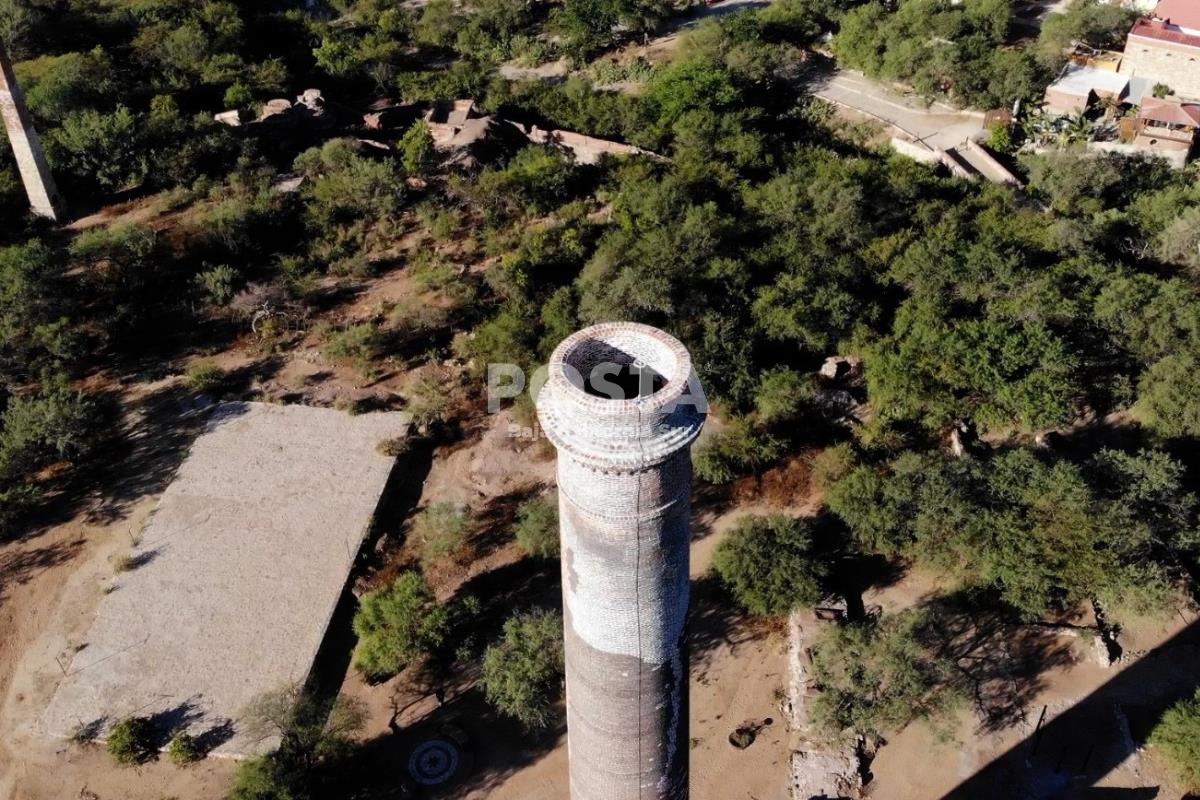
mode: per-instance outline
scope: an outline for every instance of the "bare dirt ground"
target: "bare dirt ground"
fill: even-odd
[[[1193,609],[1181,607],[1175,614],[1159,618],[1126,618],[1119,638],[1125,654],[1112,668],[1096,662],[1093,637],[1060,631],[1006,628],[990,643],[984,635],[963,663],[973,664],[989,703],[1006,703],[998,723],[986,723],[976,708],[964,708],[948,735],[914,724],[890,738],[870,765],[872,797],[905,800],[982,800],[1006,798],[1099,797],[1095,790],[1109,790],[1115,796],[1176,798],[1184,795],[1152,753],[1141,747],[1154,714],[1147,713],[1194,691],[1194,677],[1200,670],[1200,619]],[[864,603],[892,612],[921,605],[945,584],[932,574],[914,571],[892,586],[866,593]],[[1031,677],[1021,677],[1009,668],[996,671],[995,667],[1030,657],[1050,666]],[[1065,621],[1078,625],[1095,624],[1089,608]],[[1042,735],[1035,734],[1043,709]]]

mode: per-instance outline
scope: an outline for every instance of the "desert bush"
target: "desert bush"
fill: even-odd
[[[813,646],[812,659],[816,677],[823,689],[813,702],[813,720],[831,734],[849,732],[878,737],[920,720],[935,723],[944,720],[963,699],[957,665],[949,658],[922,644],[921,629],[927,620],[920,612],[911,611],[828,628]]]
[[[1181,700],[1165,712],[1151,733],[1150,743],[1161,750],[1166,760],[1179,779],[1190,789],[1200,789],[1200,689],[1192,699]]]
[[[307,215],[312,225],[322,233],[337,224],[357,220],[377,221],[398,210],[403,196],[403,180],[397,165],[390,160],[375,160],[360,154],[355,142],[345,139],[333,139],[320,148],[312,148],[298,156],[294,165],[296,172],[309,178],[303,190]]]
[[[279,748],[268,754],[243,762],[236,775],[228,800],[305,800],[314,796],[322,796],[350,753],[352,737],[362,728],[366,713],[360,703],[340,695],[331,703],[320,701],[295,683],[257,695],[239,716],[247,736],[260,741],[270,737],[279,737]]]
[[[786,614],[796,607],[815,604],[821,597],[822,582],[829,569],[813,551],[814,524],[812,519],[777,514],[769,516],[747,516],[739,520],[727,539],[721,542],[714,555],[713,566],[724,583],[729,587],[738,603],[753,613],[763,615]]]
[[[108,734],[106,747],[108,752],[121,765],[135,765],[144,763],[155,757],[157,750],[155,740],[155,732],[151,720],[147,717],[138,717],[134,716],[123,719],[114,724]]]
[[[523,503],[518,511],[518,515],[514,530],[515,541],[530,555],[546,558],[557,557],[560,546],[558,511],[556,503],[547,498],[534,498]]]
[[[427,201],[419,206],[417,210],[423,226],[439,241],[448,241],[464,222],[464,215],[462,211],[456,208],[443,206]]]
[[[455,283],[461,281],[463,277],[463,269],[457,265],[428,251],[423,250],[414,257],[411,266],[411,272],[414,281],[419,288],[429,291],[438,291],[449,292]]]
[[[853,448],[849,443],[843,443],[826,448],[813,456],[811,463],[811,482],[818,489],[825,490],[844,477],[853,469],[856,463],[856,459]]]
[[[196,277],[197,284],[211,304],[215,306],[226,306],[231,302],[236,293],[239,274],[234,268],[228,265],[219,265],[199,273]]]
[[[420,429],[426,429],[432,425],[445,421],[450,408],[449,381],[436,375],[424,375],[417,381],[415,386],[406,394],[406,409],[411,416],[413,423]]]
[[[324,349],[324,355],[332,361],[351,364],[365,374],[371,370],[373,361],[379,356],[383,345],[383,337],[377,325],[372,322],[360,322],[329,334]]]
[[[424,120],[417,120],[409,129],[399,141],[397,147],[400,152],[401,162],[406,172],[410,175],[423,175],[435,169],[438,165],[439,159],[432,137]]]
[[[197,738],[183,730],[174,734],[168,745],[167,751],[169,759],[178,766],[182,766],[196,762],[203,758],[205,754]]]
[[[411,448],[411,440],[406,436],[400,436],[379,441],[376,446],[377,452],[382,455],[393,458],[403,455]]]
[[[450,614],[446,606],[439,606],[423,576],[416,572],[405,572],[388,587],[371,592],[364,596],[353,621],[354,632],[360,638],[355,654],[355,665],[371,678],[382,678],[398,673],[410,662],[433,651],[445,642],[450,624]]]
[[[725,430],[715,434],[695,448],[693,458],[696,475],[702,480],[715,484],[728,483],[754,470],[763,464],[779,457],[783,451],[783,443],[772,435],[760,430],[747,418],[738,417],[731,420]]]
[[[198,361],[189,366],[186,375],[186,384],[194,391],[206,393],[211,393],[221,388],[227,376],[222,368],[208,361]]]
[[[561,614],[546,612],[529,612],[515,615],[505,622],[501,640],[487,648],[483,661],[482,683],[489,702],[502,713],[518,720],[529,729],[545,728],[554,721],[553,707],[561,697],[564,662],[562,623]]]
[[[422,563],[429,564],[454,555],[461,551],[465,544],[470,522],[468,515],[461,507],[449,502],[436,502],[429,505],[417,515],[412,527],[413,535],[420,544]]]

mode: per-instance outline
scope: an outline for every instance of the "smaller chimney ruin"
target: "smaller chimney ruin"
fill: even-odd
[[[31,118],[26,107],[23,95],[16,80],[11,60],[4,45],[0,42],[0,113],[10,146],[14,154],[20,175],[28,196],[32,211],[38,215],[58,222],[62,219],[64,206],[55,184]]]

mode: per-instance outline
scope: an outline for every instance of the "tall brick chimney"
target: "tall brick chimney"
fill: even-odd
[[[11,61],[4,45],[0,42],[0,112],[10,146],[15,156],[19,171],[34,213],[58,221],[62,217],[63,205],[47,163],[37,134],[25,105],[24,98],[15,77]]]
[[[685,626],[689,600],[690,495],[692,472],[689,449],[704,424],[706,407],[688,352],[677,339],[653,327],[632,323],[606,323],[584,329],[564,340],[552,354],[547,380],[537,401],[541,424],[557,450],[562,554],[570,788],[572,800],[685,800],[688,796],[688,661]],[[604,376],[592,371],[602,364],[618,365],[621,374]]]

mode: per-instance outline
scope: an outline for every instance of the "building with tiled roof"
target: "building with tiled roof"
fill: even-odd
[[[1128,36],[1120,70],[1122,74],[1165,84],[1179,97],[1200,99],[1200,0],[1160,0],[1152,16],[1138,19]]]

